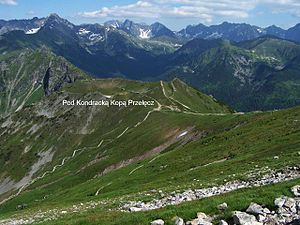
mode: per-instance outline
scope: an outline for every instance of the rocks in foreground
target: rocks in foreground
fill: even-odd
[[[165,193],[160,192],[161,198],[157,199],[153,199],[151,202],[133,201],[128,202],[119,208],[120,210],[129,212],[146,211],[162,208],[171,205],[177,205],[186,202],[210,197],[234,191],[239,189],[257,187],[278,183],[298,178],[300,177],[300,167],[289,167],[282,170],[277,171],[273,171],[272,173],[264,175],[261,179],[254,179],[246,181],[242,181],[238,180],[231,181],[219,186],[215,186],[207,188],[197,189],[192,190],[192,189],[187,190],[181,193]],[[293,190],[297,194],[299,190],[298,188]]]
[[[299,189],[299,185],[292,187],[291,189],[292,193],[296,196],[294,198],[283,196],[275,199],[274,203],[277,208],[276,212],[271,210],[256,203],[252,202],[247,209],[246,212],[236,211],[232,212],[232,219],[235,225],[300,225],[300,198],[298,194]],[[213,225],[213,218],[205,214],[206,213],[199,212],[196,218],[191,221],[185,223],[183,219],[176,216],[175,225]],[[223,210],[228,207],[227,203],[223,203],[217,206],[219,210]],[[229,225],[226,221],[222,220],[217,224],[222,225]],[[153,221],[150,225],[158,224]]]

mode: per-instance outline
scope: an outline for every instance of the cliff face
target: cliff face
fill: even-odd
[[[48,95],[55,91],[59,90],[64,84],[73,82],[78,79],[81,79],[87,76],[78,69],[73,66],[64,59],[55,55],[46,49],[43,48],[35,51],[26,49],[27,50],[18,51],[3,55],[0,58],[0,116],[3,117],[9,115],[10,113],[21,109],[25,106],[35,102],[43,97]]]

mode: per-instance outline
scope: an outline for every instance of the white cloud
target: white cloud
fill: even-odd
[[[220,0],[140,0],[131,4],[123,5],[117,5],[110,7],[104,7],[95,11],[78,13],[83,17],[96,18],[174,18],[197,18],[206,22],[211,22],[214,18],[218,17],[247,18],[253,9],[260,5],[264,5],[270,8],[275,13],[285,12],[300,17],[300,0]]]
[[[275,1],[269,0],[264,0],[263,2],[266,4],[270,5],[272,8],[272,12],[276,14],[277,13],[287,13],[294,16],[299,17],[300,17],[300,1],[298,0],[279,0]]]
[[[7,5],[17,5],[17,4],[16,0],[0,0],[0,4]]]

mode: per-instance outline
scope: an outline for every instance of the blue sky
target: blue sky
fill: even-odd
[[[174,30],[178,30],[189,24],[194,24],[203,23],[207,25],[218,24],[224,21],[233,22],[243,22],[264,27],[274,24],[284,28],[288,28],[300,22],[300,0],[0,0],[0,19],[12,19],[31,18],[35,16],[40,17],[45,17],[51,13],[56,13],[76,24],[85,23],[100,23],[112,19],[118,19],[122,20],[126,18],[139,22],[151,23],[157,21],[161,22]]]

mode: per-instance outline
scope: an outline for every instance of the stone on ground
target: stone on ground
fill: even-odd
[[[262,225],[264,224],[257,221],[255,216],[253,215],[248,214],[244,212],[236,211],[233,214],[233,219],[235,224],[240,225]]]
[[[162,219],[158,219],[153,221],[152,220],[151,225],[164,225],[164,221]]]
[[[247,209],[246,212],[251,214],[254,215],[260,215],[258,214],[262,215],[264,214],[264,210],[263,207],[256,203],[252,202]]]

